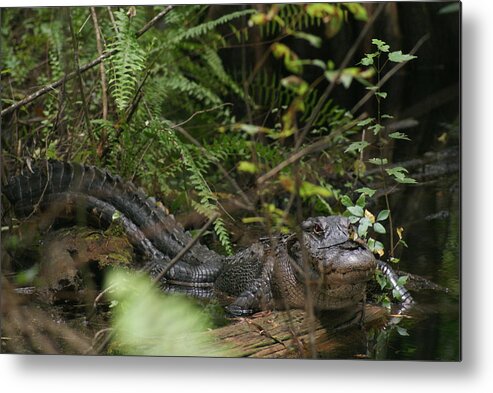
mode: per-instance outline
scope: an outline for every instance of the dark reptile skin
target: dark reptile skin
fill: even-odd
[[[177,265],[166,274],[162,283],[164,287],[171,281],[186,283],[181,291],[180,286],[170,287],[169,292],[183,292],[198,296],[203,293],[210,297],[212,293],[220,299],[226,299],[227,308],[232,314],[243,315],[266,309],[303,308],[308,303],[319,309],[339,309],[354,306],[364,298],[366,283],[372,276],[376,266],[376,260],[363,244],[350,241],[350,226],[347,218],[334,216],[309,218],[301,224],[301,232],[297,235],[280,236],[256,243],[231,257],[224,257],[199,244],[191,248]],[[137,252],[143,257],[152,276],[158,274],[173,257],[192,240],[191,236],[168,214],[134,185],[93,166],[55,161],[45,161],[37,164],[32,172],[13,177],[2,190],[14,207],[16,214],[20,217],[30,216],[36,204],[42,210],[57,204],[84,206],[87,213],[107,224],[117,219]]]

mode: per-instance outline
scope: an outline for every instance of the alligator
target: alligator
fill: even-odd
[[[412,304],[412,298],[405,288],[398,286],[395,274],[389,266],[375,258],[362,240],[357,238],[348,219],[341,216],[313,217],[302,222],[298,233],[263,238],[249,247],[229,257],[221,255],[198,242],[187,248],[193,239],[165,208],[133,184],[94,166],[50,160],[40,162],[19,175],[10,178],[2,190],[20,219],[42,212],[54,217],[66,217],[105,228],[116,222],[124,231],[136,254],[141,267],[158,280],[162,289],[169,292],[184,292],[193,296],[204,297],[213,296],[221,300],[229,313],[235,316],[248,315],[261,310],[303,308],[308,304],[319,310],[338,310],[357,306],[365,297],[366,284],[373,276],[375,269],[379,268],[394,284],[405,304]]]

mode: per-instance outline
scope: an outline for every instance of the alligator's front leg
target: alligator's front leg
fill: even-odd
[[[400,285],[398,280],[399,278],[390,265],[378,259],[377,264],[378,268],[390,282],[392,286],[392,289],[398,293],[400,297],[400,303],[403,311],[411,308],[414,304],[413,298],[409,292],[404,286]]]
[[[260,310],[271,309],[273,305],[271,281],[274,264],[274,259],[265,252],[262,244],[257,243],[233,256],[226,259],[224,267],[214,285],[215,290],[219,298],[235,299],[225,307],[228,312],[235,316],[240,316],[249,315]]]

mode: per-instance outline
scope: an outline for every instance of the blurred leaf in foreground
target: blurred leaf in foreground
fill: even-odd
[[[158,288],[153,287],[148,277],[119,270],[109,273],[106,288],[110,288],[109,293],[110,300],[116,305],[113,309],[113,315],[112,326],[115,330],[115,338],[110,348],[112,353],[132,355],[174,356],[228,356],[226,349],[205,333],[211,326],[210,318],[201,308],[196,306],[192,300],[178,295],[164,295]]]

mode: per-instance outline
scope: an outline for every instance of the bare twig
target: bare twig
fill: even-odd
[[[119,32],[116,22],[113,13],[110,6],[107,6],[108,13],[113,27],[116,34],[117,33]]]
[[[330,145],[333,138],[335,134],[341,133],[351,128],[357,124],[364,116],[362,115],[354,120],[339,128],[335,130],[329,135],[312,144],[307,146],[300,150],[298,150],[285,160],[265,174],[261,176],[257,179],[257,183],[260,185],[278,173],[283,169],[288,166],[296,162],[306,155],[319,151],[325,148]]]
[[[89,112],[84,92],[82,76],[81,75],[79,63],[78,42],[73,26],[72,19],[71,15],[69,10],[68,15],[69,26],[71,34],[74,53],[74,65],[76,69],[76,72],[81,101],[83,110],[84,118],[86,125],[87,132],[91,141],[94,142],[94,138],[90,122]]]
[[[157,284],[169,270],[193,247],[199,240],[213,222],[219,217],[219,213],[214,213],[210,218],[204,226],[200,230],[194,238],[174,257],[168,264],[153,280],[153,284]]]
[[[213,111],[222,107],[227,106],[233,106],[233,104],[231,103],[224,103],[208,109],[207,109],[194,112],[189,118],[182,122],[172,126],[173,129],[182,126],[192,120],[197,115]]]
[[[381,3],[371,17],[362,30],[354,44],[350,48],[341,64],[335,77],[324,92],[318,101],[302,131],[296,141],[295,148],[298,149],[302,144],[304,139],[316,121],[327,99],[335,87],[343,71],[351,60],[356,50],[362,41],[366,36],[369,30],[386,5],[385,3]]]
[[[2,117],[21,107],[28,104],[33,101],[51,91],[54,90],[67,80],[69,80],[101,63],[104,59],[111,57],[118,51],[114,49],[107,52],[90,62],[82,66],[77,70],[67,74],[62,78],[50,84],[27,96],[23,99],[12,105],[4,109],[0,113]],[[136,37],[139,37],[147,31],[170,11],[174,6],[168,6],[140,30],[136,33]]]
[[[160,20],[174,7],[173,5],[169,5],[152,19],[141,29],[136,33],[136,37],[138,38],[146,32]]]
[[[105,121],[107,119],[108,109],[107,87],[106,78],[105,68],[103,62],[101,62],[100,65],[101,82],[102,88],[102,116]],[[97,49],[100,57],[103,53],[103,47],[101,42],[101,38],[100,29],[96,12],[95,8],[91,6],[91,14],[95,30]],[[106,137],[103,129],[103,133],[100,140],[104,141]]]

